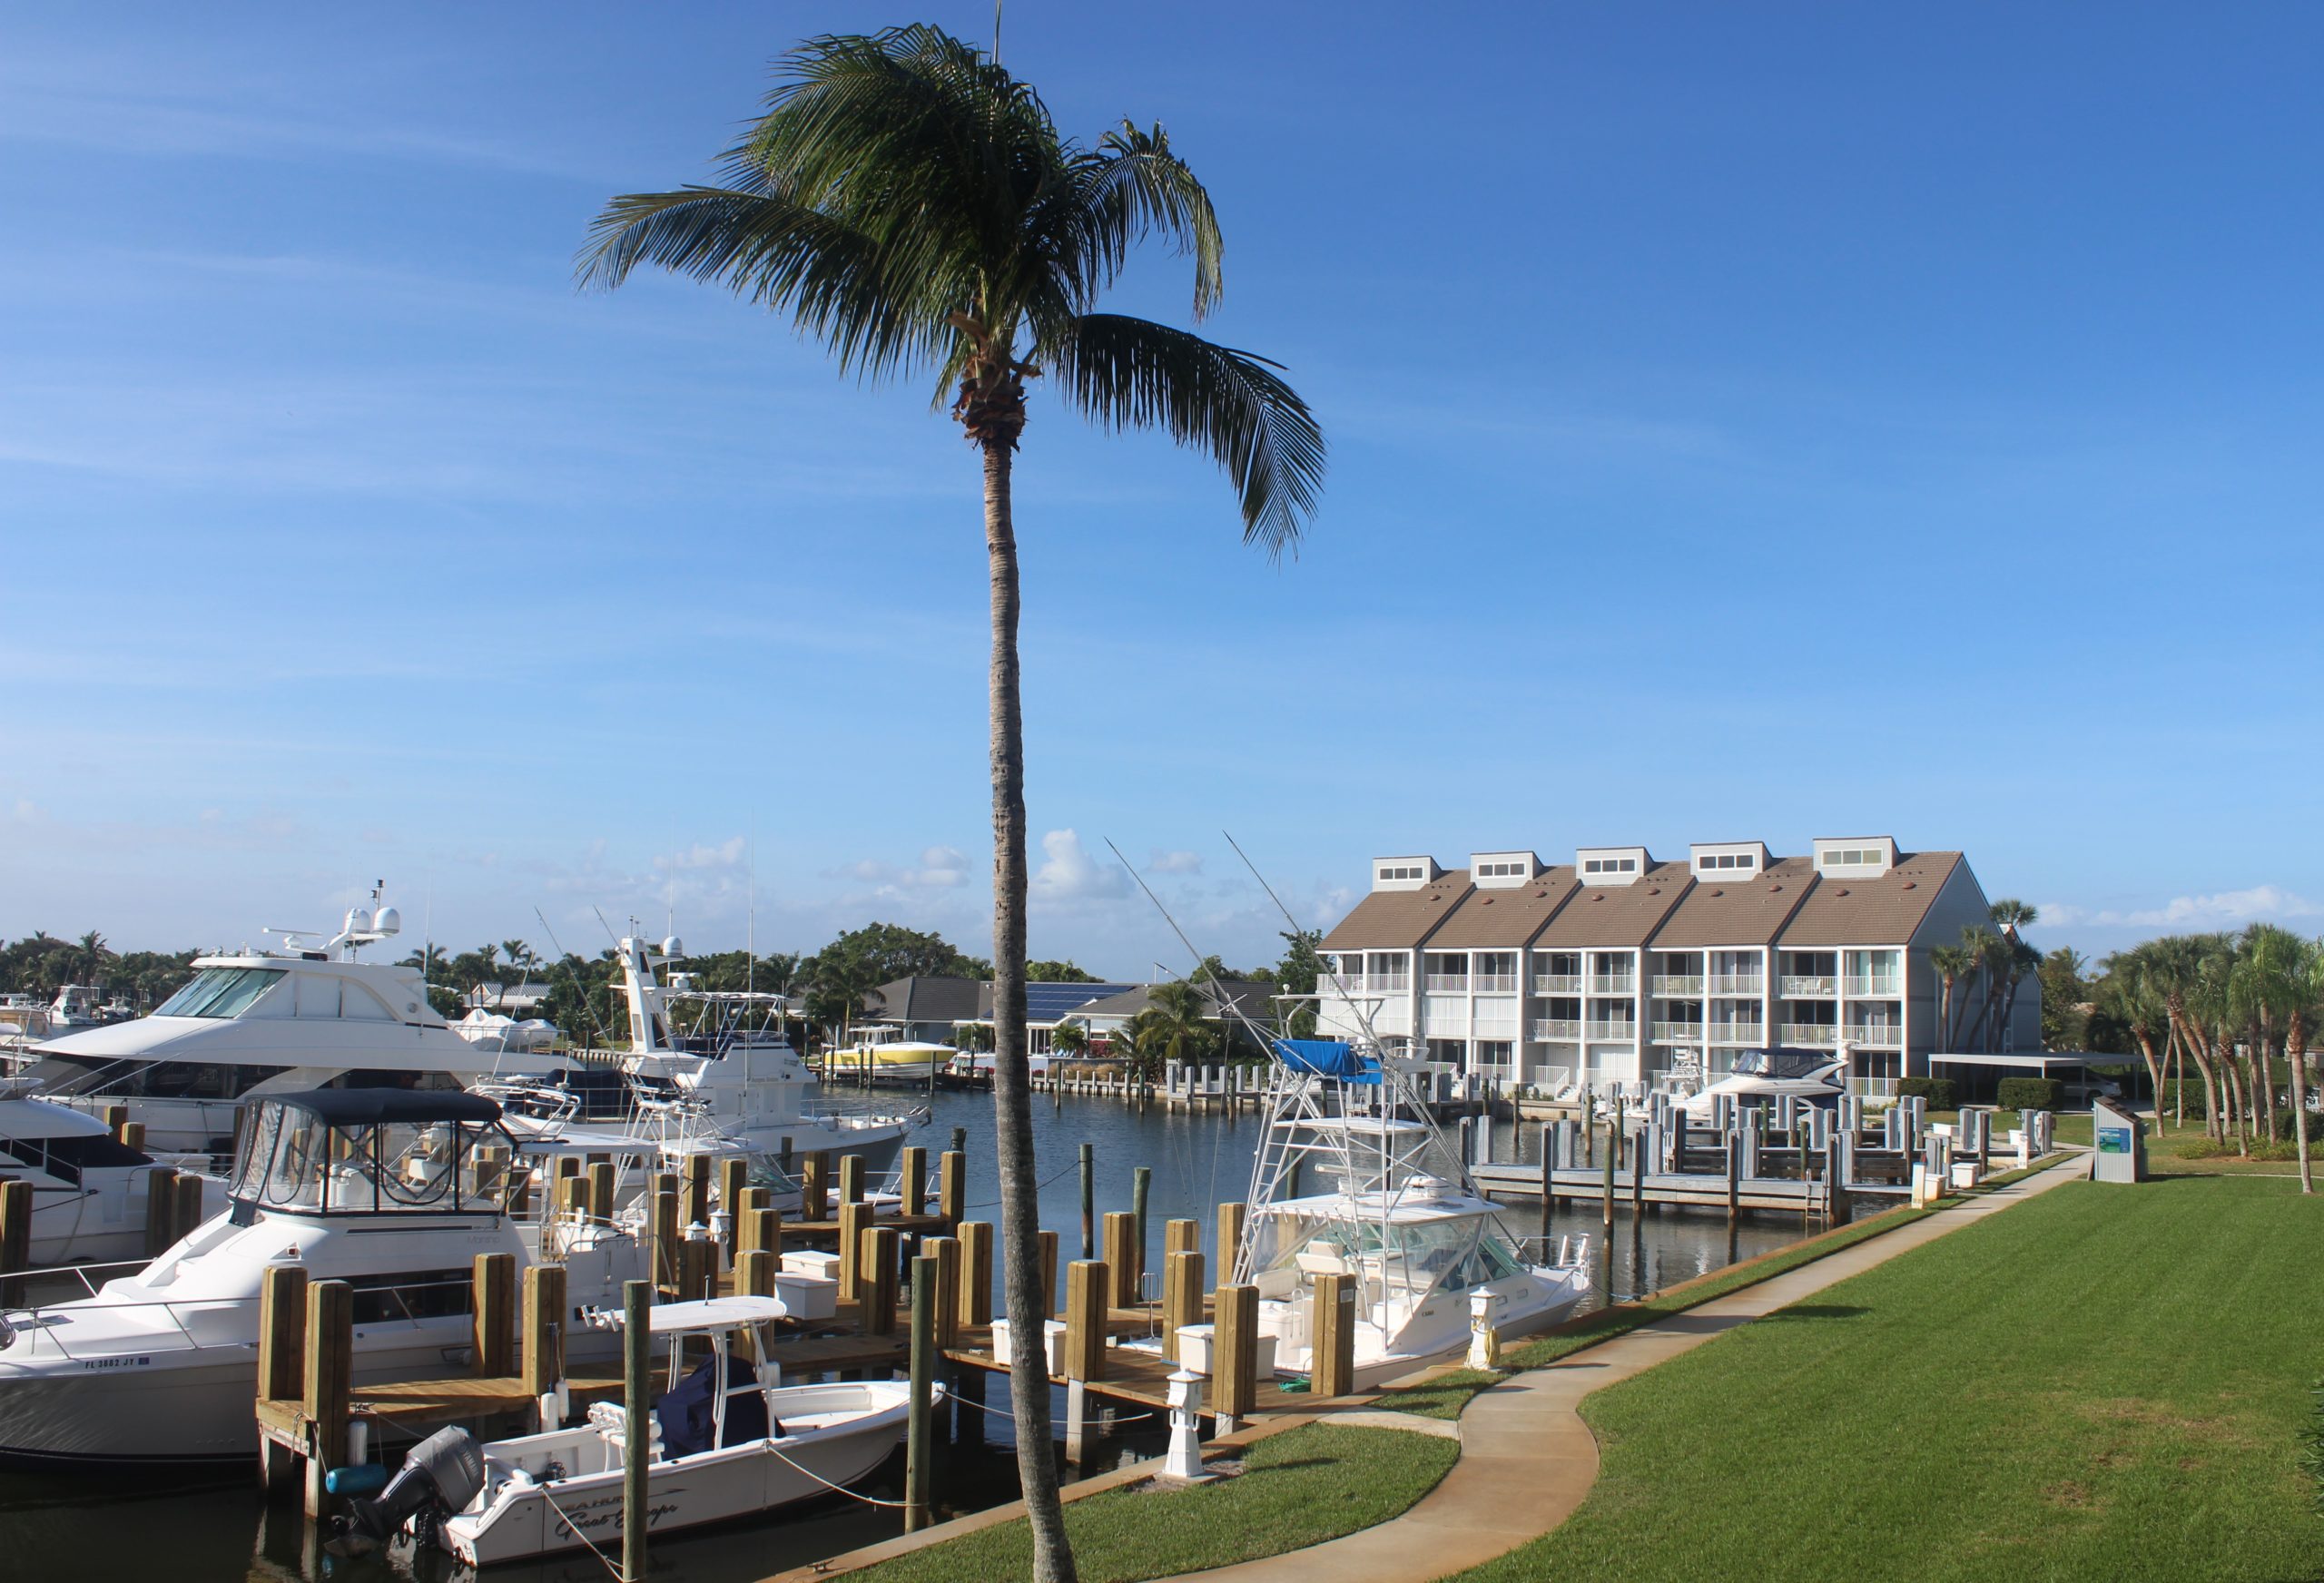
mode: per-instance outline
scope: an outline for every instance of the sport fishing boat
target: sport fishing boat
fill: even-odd
[[[1729,1096],[1736,1104],[1768,1106],[1787,1095],[1800,1104],[1832,1107],[1846,1091],[1847,1055],[1831,1050],[1777,1047],[1739,1052],[1730,1070],[1684,1101],[1684,1108],[1691,1119],[1709,1119],[1717,1112],[1719,1096]]]
[[[320,949],[310,949],[299,934],[284,933],[280,949],[223,953],[197,959],[195,977],[148,1017],[33,1042],[24,1054],[20,1074],[40,1082],[44,1096],[94,1111],[122,1103],[155,1152],[222,1155],[231,1152],[240,1111],[251,1096],[330,1087],[414,1086],[457,1090],[490,1075],[551,1075],[568,1065],[560,1056],[480,1048],[463,1038],[430,1006],[418,968],[358,959],[360,948],[390,939],[399,931],[399,914],[389,905],[351,908],[342,929]]]
[[[1423,1080],[1436,1064],[1382,1051],[1376,1042],[1273,1037],[1265,1132],[1256,1157],[1244,1234],[1236,1254],[1234,1280],[1258,1288],[1260,1334],[1273,1340],[1275,1373],[1301,1376],[1314,1370],[1315,1280],[1322,1274],[1356,1278],[1355,1384],[1360,1390],[1459,1355],[1470,1342],[1474,1303],[1482,1301],[1488,1323],[1503,1338],[1539,1331],[1565,1318],[1590,1290],[1586,1245],[1564,1244],[1560,1262],[1535,1265],[1521,1258],[1501,1227],[1498,1206],[1483,1197],[1423,1101]]]
[[[769,1352],[768,1326],[787,1317],[780,1298],[738,1296],[660,1304],[649,1311],[652,1336],[668,1343],[669,1372],[648,1421],[647,1514],[654,1533],[755,1515],[853,1484],[884,1463],[906,1431],[911,1387],[901,1381],[868,1381],[784,1387]],[[631,1427],[622,1406],[606,1401],[591,1407],[586,1423],[544,1433],[478,1443],[458,1428],[441,1431],[421,1446],[377,1502],[357,1501],[352,1525],[379,1541],[404,1527],[433,1533],[440,1546],[470,1566],[486,1566],[617,1541],[621,1532],[625,1449]],[[623,1313],[599,1311],[586,1317],[599,1331],[620,1332]],[[689,1372],[682,1372],[689,1341],[709,1353]]]
[[[178,1165],[120,1142],[100,1118],[41,1098],[36,1085],[26,1079],[0,1080],[0,1173],[29,1183],[33,1193],[29,1263],[35,1267],[133,1259],[147,1253],[147,1216],[154,1173],[176,1174]],[[223,1182],[204,1176],[201,1219],[222,1206]]]
[[[506,1251],[523,1267],[543,1258],[563,1262],[576,1306],[618,1303],[622,1282],[649,1273],[641,1238],[603,1219],[556,1218],[540,1193],[541,1218],[521,1224],[504,1211],[500,1158],[478,1157],[480,1145],[513,1146],[492,1101],[460,1092],[336,1089],[262,1096],[254,1105],[226,1192],[229,1207],[133,1274],[95,1283],[76,1269],[86,1295],[0,1313],[0,1462],[60,1468],[111,1463],[178,1465],[251,1458],[257,1451],[254,1408],[261,1295],[266,1270],[287,1264],[354,1287],[354,1384],[456,1373],[470,1342],[473,1256]],[[586,1355],[590,1338],[574,1336],[567,1356]],[[44,1272],[22,1278],[37,1288]]]
[[[881,1085],[928,1085],[933,1073],[949,1068],[960,1053],[957,1047],[902,1037],[899,1029],[862,1029],[852,1043],[826,1050],[821,1067],[824,1080]]]

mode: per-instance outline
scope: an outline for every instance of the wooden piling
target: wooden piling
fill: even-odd
[[[653,1400],[651,1313],[653,1300],[651,1283],[634,1279],[624,1286],[624,1474],[621,1529],[622,1546],[621,1583],[643,1583],[647,1570],[648,1472],[652,1453],[651,1417]]]
[[[0,1307],[20,1307],[25,1300],[25,1283],[20,1273],[31,1268],[31,1243],[34,1190],[30,1182],[12,1179],[0,1182]]]
[[[992,1320],[993,1260],[992,1224],[985,1222],[963,1221],[957,1229],[960,1249],[958,1308],[960,1322],[972,1326],[989,1325]]]
[[[148,1258],[157,1257],[177,1242],[175,1172],[166,1167],[155,1166],[148,1172],[146,1182],[146,1220],[144,1250]]]
[[[1233,1273],[1247,1216],[1247,1204],[1238,1200],[1218,1204],[1216,1214],[1216,1239],[1214,1250],[1216,1263],[1216,1272],[1224,1280]]]
[[[1131,1212],[1135,1218],[1135,1232],[1130,1243],[1134,1264],[1128,1283],[1134,1301],[1143,1295],[1148,1241],[1148,1212],[1152,1171],[1150,1166],[1139,1165],[1134,1168],[1132,1206]]]
[[[829,1153],[820,1151],[805,1157],[802,1176],[802,1219],[810,1222],[819,1222],[827,1218],[829,1183]]]
[[[1603,1225],[1610,1232],[1614,1223],[1617,1166],[1620,1143],[1619,1122],[1610,1121],[1607,1126],[1606,1148],[1602,1166]]]
[[[720,1160],[718,1164],[718,1207],[727,1219],[725,1244],[729,1263],[740,1250],[743,1232],[742,1212],[744,1195],[751,1190],[748,1176],[749,1162],[744,1158],[734,1156]]]
[[[258,1343],[257,1395],[264,1400],[298,1401],[302,1399],[309,1274],[303,1265],[270,1264],[262,1271]],[[288,1500],[300,1489],[301,1470],[296,1451],[270,1436],[261,1435],[260,1490],[271,1499]]]
[[[654,1178],[657,1185],[651,1200],[651,1231],[654,1278],[659,1289],[675,1292],[679,1283],[679,1262],[681,1199],[673,1177],[665,1173]],[[659,1185],[664,1183],[673,1184],[665,1189]]]
[[[1078,1146],[1079,1196],[1082,1255],[1084,1261],[1094,1259],[1097,1252],[1094,1184],[1094,1145],[1084,1141]]]
[[[1323,1400],[1351,1394],[1354,1390],[1354,1347],[1356,1319],[1356,1278],[1352,1274],[1325,1273],[1315,1276],[1313,1299],[1311,1399]]]
[[[743,1295],[772,1296],[776,1294],[774,1279],[780,1265],[774,1256],[763,1250],[753,1248],[743,1251],[736,1255],[734,1266],[735,1291]]]
[[[1113,1275],[1104,1262],[1081,1260],[1068,1265],[1065,1314],[1064,1376],[1070,1381],[1103,1381],[1106,1374],[1107,1310]]]
[[[1200,1324],[1206,1274],[1205,1257],[1198,1248],[1175,1248],[1165,1254],[1160,1337],[1163,1359],[1176,1363],[1179,1359],[1178,1328]],[[1192,1222],[1172,1222],[1173,1226],[1196,1224]]]
[[[1058,1271],[1059,1253],[1059,1239],[1057,1232],[1044,1229],[1038,1232],[1036,1252],[1040,1270],[1042,1285],[1042,1308],[1045,1315],[1054,1314],[1058,1310]]]
[[[856,1281],[856,1296],[863,1331],[870,1335],[891,1335],[896,1326],[901,1234],[892,1226],[866,1226],[857,1243],[859,1263]]]
[[[753,1248],[764,1248],[766,1244],[753,1240],[759,1234],[758,1228],[763,1223],[758,1219],[759,1212],[769,1209],[772,1199],[770,1189],[746,1185],[729,1204],[734,1219],[736,1253]]]
[[[1729,1227],[1739,1224],[1745,1139],[1743,1129],[1731,1130],[1727,1138],[1725,1172],[1726,1177],[1727,1218]]]
[[[615,1166],[610,1160],[591,1163],[587,1172],[590,1215],[600,1224],[610,1223],[615,1205]]]
[[[304,1472],[304,1510],[309,1519],[320,1519],[328,1513],[328,1496],[324,1480],[330,1470],[343,1462],[347,1450],[353,1340],[352,1288],[344,1281],[324,1281],[312,1283],[307,1293],[301,1405],[310,1433]]]
[[[565,1374],[565,1352],[566,1273],[564,1264],[537,1263],[527,1266],[523,1276],[521,1376],[527,1394],[536,1399],[556,1389]]]
[[[1212,1398],[1215,1411],[1222,1420],[1238,1421],[1249,1418],[1256,1411],[1257,1387],[1258,1291],[1253,1284],[1218,1286],[1214,1295]]]
[[[129,1120],[128,1106],[121,1103],[113,1103],[103,1106],[100,1115],[101,1122],[113,1136],[116,1142],[121,1141],[123,1129]]]
[[[960,1300],[960,1244],[955,1236],[940,1235],[922,1238],[919,1245],[919,1255],[936,1260],[938,1279],[935,1290],[934,1333],[939,1350],[948,1350],[958,1345],[961,1303]],[[914,1302],[920,1302],[920,1287],[915,1283]]]
[[[1199,1220],[1189,1218],[1172,1218],[1166,1222],[1164,1249],[1166,1263],[1169,1255],[1179,1252],[1201,1251],[1201,1227]]]
[[[1136,1283],[1137,1260],[1136,1254],[1137,1218],[1134,1212],[1108,1212],[1104,1217],[1104,1239],[1105,1263],[1110,1273],[1109,1303],[1116,1307],[1133,1307],[1141,1296]]]
[[[863,1158],[859,1155],[849,1154],[842,1156],[839,1162],[839,1193],[842,1204],[862,1203],[866,1197],[865,1175]]]
[[[684,1226],[689,1231],[695,1225],[708,1227],[711,1217],[711,1192],[713,1174],[717,1162],[707,1153],[696,1152],[686,1156],[684,1163],[681,1205]]]
[[[909,1370],[909,1412],[907,1428],[904,1528],[909,1532],[926,1527],[932,1520],[930,1498],[931,1464],[934,1449],[931,1430],[933,1377],[939,1348],[936,1320],[945,1285],[938,1257],[925,1254],[914,1259]]]
[[[923,1146],[911,1145],[901,1151],[900,1191],[903,1214],[917,1216],[925,1213],[926,1196],[926,1168],[927,1150]]]
[[[839,1282],[838,1299],[842,1303],[855,1301],[860,1284],[858,1276],[862,1236],[872,1222],[870,1204],[856,1203],[843,1203],[839,1206],[838,1218],[837,1252],[841,1255],[833,1272]]]
[[[716,1295],[718,1266],[718,1245],[713,1239],[689,1237],[678,1243],[676,1291],[680,1301],[704,1300]]]
[[[772,1208],[761,1208],[751,1214],[748,1245],[752,1250],[768,1253],[779,1263],[783,1254],[783,1231],[781,1213]]]
[[[516,1373],[517,1268],[514,1254],[507,1252],[477,1254],[472,1260],[471,1359],[472,1373],[482,1378],[504,1378]]]
[[[940,1160],[939,1209],[949,1229],[956,1234],[965,1214],[966,1203],[966,1160],[964,1152],[956,1148],[944,1152]]]

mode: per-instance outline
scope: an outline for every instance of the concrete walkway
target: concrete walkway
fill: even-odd
[[[2082,1161],[2072,1161],[1754,1285],[1512,1378],[1474,1398],[1459,1421],[1461,1460],[1436,1488],[1398,1519],[1317,1546],[1184,1577],[1233,1583],[1424,1583],[1483,1563],[1556,1528],[1581,1503],[1595,1481],[1600,1465],[1596,1442],[1576,1410],[1584,1397],[1992,1214],[2087,1173]]]

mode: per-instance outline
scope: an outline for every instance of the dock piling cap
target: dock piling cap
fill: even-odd
[[[724,1331],[788,1317],[788,1309],[778,1296],[736,1295],[657,1304],[649,1310],[650,1333],[658,1335]],[[624,1329],[624,1313],[618,1309],[590,1309],[586,1316],[591,1328],[615,1331]]]

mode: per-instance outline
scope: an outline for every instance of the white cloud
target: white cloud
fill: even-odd
[[[838,875],[872,885],[882,894],[892,894],[910,890],[924,890],[958,889],[968,882],[970,876],[969,860],[961,851],[950,846],[937,845],[923,849],[917,866],[900,865],[875,859],[860,860],[835,871]]]
[[[1052,902],[1121,898],[1128,892],[1128,877],[1116,866],[1098,862],[1083,845],[1076,831],[1069,828],[1049,831],[1041,838],[1046,858],[1032,878],[1030,889],[1034,898]]]
[[[2077,925],[2193,930],[2221,929],[2262,919],[2303,919],[2324,915],[2324,907],[2276,885],[2265,884],[2243,890],[2175,897],[2158,906],[2126,909],[2089,909],[2068,903],[2043,903],[2038,908],[2041,925],[2070,928]]]
[[[1185,875],[1200,874],[1203,870],[1204,859],[1196,851],[1181,850],[1166,851],[1157,850],[1152,855],[1148,870],[1158,874]]]
[[[663,871],[728,869],[743,863],[747,852],[747,839],[738,835],[714,846],[699,843],[675,853],[659,857],[655,860],[655,867]]]

